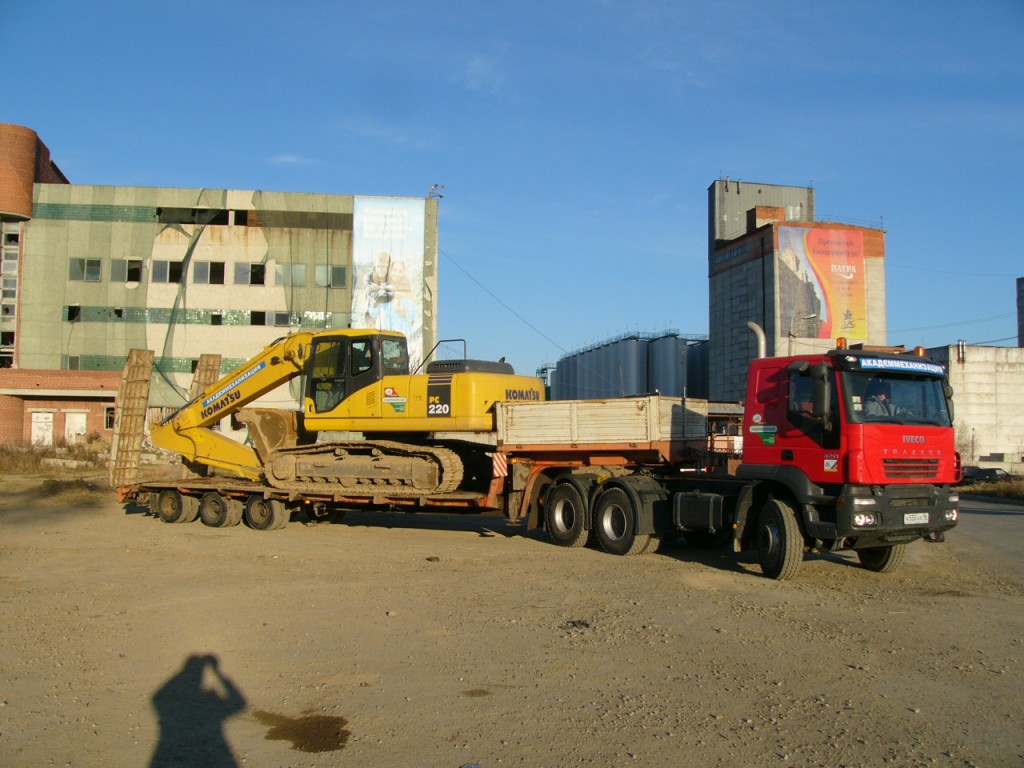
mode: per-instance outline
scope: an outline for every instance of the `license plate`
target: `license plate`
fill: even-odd
[[[925,512],[923,513],[910,513],[904,514],[904,525],[921,524],[927,524],[929,521],[929,514]]]

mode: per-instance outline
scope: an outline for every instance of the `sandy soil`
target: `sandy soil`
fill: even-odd
[[[619,559],[590,549],[566,550],[493,519],[353,514],[340,524],[292,525],[274,532],[164,524],[137,508],[121,506],[107,490],[8,476],[0,479],[0,760],[3,766],[483,766],[1019,766],[1024,764],[1022,640],[1024,593],[1019,564],[953,532],[946,544],[915,544],[903,569],[889,576],[862,571],[847,558],[812,557],[795,582],[773,583],[736,556],[674,544],[653,555]]]

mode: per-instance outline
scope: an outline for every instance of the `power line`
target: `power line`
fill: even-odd
[[[544,333],[520,314],[507,304],[484,284],[463,267],[452,257],[445,251],[439,248],[438,251],[443,256],[460,271],[494,300],[533,331],[553,345],[563,353],[567,355],[568,351],[563,347]]]
[[[1006,313],[1002,314],[969,320],[963,320],[950,323],[900,329],[896,329],[891,333],[901,333],[913,331],[929,330],[952,327],[1008,318],[1009,317],[1015,317],[1017,313]]]

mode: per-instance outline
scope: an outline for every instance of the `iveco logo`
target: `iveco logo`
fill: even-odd
[[[903,442],[906,443],[923,444],[926,440],[924,436],[916,435],[903,435]]]

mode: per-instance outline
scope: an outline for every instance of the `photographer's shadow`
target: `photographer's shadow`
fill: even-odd
[[[209,768],[237,768],[238,763],[224,735],[224,722],[230,717],[243,711],[247,705],[245,699],[233,682],[220,672],[217,657],[210,655],[192,655],[185,662],[181,670],[154,693],[152,700],[159,721],[160,735],[151,763],[151,768],[170,768],[174,766],[205,766]]]

